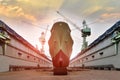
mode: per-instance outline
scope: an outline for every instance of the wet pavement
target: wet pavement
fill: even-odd
[[[53,75],[53,72],[51,71],[45,71],[33,70],[30,70],[26,71],[20,71],[8,72],[4,72],[0,73],[0,80],[120,80],[120,71],[113,71],[97,70],[92,70],[76,71],[70,71],[69,70],[68,75]]]

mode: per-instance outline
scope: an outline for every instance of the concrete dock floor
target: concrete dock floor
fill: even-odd
[[[24,71],[20,71],[8,72],[4,72],[0,73],[0,80],[120,80],[120,71],[113,71],[97,70],[93,70],[77,71],[72,71],[68,72],[68,75],[53,75],[53,72],[51,71],[41,71],[31,70],[28,70]]]

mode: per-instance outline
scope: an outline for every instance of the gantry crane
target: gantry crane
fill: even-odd
[[[87,48],[88,44],[87,40],[86,42],[86,37],[91,35],[91,30],[87,25],[85,19],[82,24],[83,24],[83,29],[79,29],[81,28],[79,27],[69,19],[63,15],[63,14],[58,11],[57,10],[57,14],[61,15],[64,19],[72,24],[77,30],[81,31],[83,39],[82,50],[86,48]]]

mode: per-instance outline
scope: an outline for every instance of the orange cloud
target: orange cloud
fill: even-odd
[[[45,1],[41,0],[34,0],[36,1],[30,0],[16,0],[21,4],[23,4],[31,7],[31,6],[35,8],[43,9],[47,9],[48,8],[49,9],[58,10],[62,5],[64,1],[65,0],[43,0]]]
[[[112,11],[116,8],[112,7],[108,7],[104,9],[107,11]]]
[[[83,13],[87,15],[90,15],[96,12],[96,11],[100,11],[98,10],[102,9],[102,6],[95,6],[91,7],[85,10]]]
[[[105,19],[110,18],[120,18],[120,13],[105,13],[101,15],[101,18]]]
[[[107,21],[110,20],[116,19],[114,20],[120,19],[120,13],[105,13],[101,15],[100,18],[96,19],[95,22],[103,22],[107,20]]]
[[[12,18],[21,18],[21,17],[34,22],[37,21],[35,17],[33,15],[25,13],[21,7],[17,6],[6,6],[0,5],[0,15],[1,15]]]

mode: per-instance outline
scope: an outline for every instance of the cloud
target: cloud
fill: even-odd
[[[64,1],[65,0],[43,0],[45,1],[41,0],[34,0],[36,1],[30,0],[17,0],[18,3],[22,5],[25,5],[30,8],[30,7],[33,8],[38,8],[42,10],[45,9],[49,8],[50,9],[55,9],[55,10],[60,8],[62,4]]]
[[[100,17],[96,19],[93,23],[100,22],[109,22],[112,21],[110,22],[115,21],[120,19],[120,13],[103,13]]]
[[[91,7],[90,7],[83,11],[83,14],[88,16],[89,15],[90,15],[102,9],[102,6],[93,6]]]
[[[114,10],[116,8],[112,7],[106,7],[105,10],[109,12]]]
[[[8,5],[9,6],[0,5],[0,15],[1,15],[11,18],[22,18],[35,22],[36,20],[36,19],[33,15],[25,13],[22,8],[18,6],[14,6]]]
[[[10,18],[17,19],[15,18],[20,19],[24,20],[23,19],[33,22],[35,22],[38,21],[36,22],[47,21],[44,19],[48,19],[48,18],[53,16],[54,15],[53,12],[57,11],[61,7],[63,2],[65,1],[63,0],[43,0],[45,1],[41,0],[34,0],[36,1],[32,0],[14,0],[12,1],[8,0],[4,0],[0,6],[0,15],[2,15]],[[6,5],[3,5],[4,2]]]
[[[120,13],[105,13],[101,15],[101,18],[105,19],[112,18],[120,18]]]

